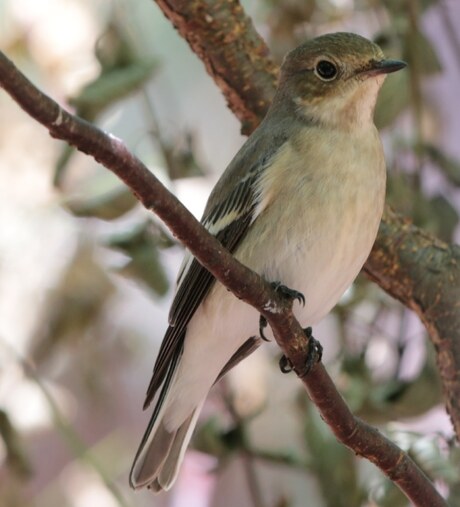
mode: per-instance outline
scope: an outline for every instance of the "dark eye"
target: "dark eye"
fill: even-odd
[[[322,60],[317,63],[315,70],[317,74],[322,80],[327,81],[333,80],[337,75],[338,71],[336,66],[331,62],[326,60]]]

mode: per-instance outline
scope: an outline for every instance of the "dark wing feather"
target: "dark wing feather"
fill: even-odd
[[[218,382],[223,376],[240,362],[251,354],[259,347],[263,340],[259,337],[255,336],[252,336],[245,341],[237,350],[231,357],[220,372],[216,382]]]
[[[254,170],[242,181],[238,184],[225,201],[221,202],[211,210],[209,214],[204,217],[202,221],[205,226],[210,232],[215,234],[216,238],[231,252],[233,252],[244,234],[251,221],[256,202],[256,197],[254,189],[258,173]],[[214,278],[208,271],[203,268],[194,258],[189,268],[181,278],[169,315],[169,322],[171,326],[180,326],[184,320],[187,323],[205,296]],[[229,216],[233,218],[228,225],[223,225]]]
[[[194,258],[187,271],[182,277],[171,309],[170,320],[171,324],[168,328],[160,348],[159,354],[156,360],[152,378],[147,393],[144,408],[148,407],[165,378],[167,377],[171,367],[177,363],[174,359],[182,354],[186,328],[191,318],[208,293],[214,281],[214,277]],[[257,203],[254,193],[255,174],[252,182],[247,180],[245,185],[238,185],[234,192],[229,196],[229,202],[225,202],[213,210],[203,221],[207,228],[218,225],[220,219],[230,212],[237,212],[237,217],[231,223],[215,234],[216,238],[231,252],[235,250],[244,235],[252,220],[254,209]]]

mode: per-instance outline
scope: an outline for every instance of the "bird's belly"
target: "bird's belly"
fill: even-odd
[[[363,189],[354,188],[352,192],[344,192],[342,188],[332,186],[329,193],[334,196],[334,202],[324,203],[314,203],[315,195],[304,201],[298,199],[295,208],[286,207],[286,211],[274,219],[267,210],[266,216],[260,216],[257,231],[257,241],[248,241],[244,244],[257,245],[249,250],[243,246],[236,256],[244,263],[257,271],[269,281],[277,281],[304,294],[306,301],[305,308],[297,305],[293,308],[296,316],[304,327],[318,322],[332,309],[356,277],[370,252],[377,233],[383,207],[384,194],[382,185],[367,186]]]
[[[282,283],[303,293],[306,299],[305,306],[296,305],[293,311],[303,327],[314,325],[327,315],[357,276],[369,253],[375,238],[375,233],[370,234],[355,230],[348,232],[348,237],[341,235],[331,235],[310,248],[304,244],[300,244],[298,250],[291,260],[284,263],[275,271],[266,275],[268,278],[279,279]]]

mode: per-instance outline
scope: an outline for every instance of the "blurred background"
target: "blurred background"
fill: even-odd
[[[277,365],[280,353],[267,343],[213,389],[175,488],[158,498],[147,491],[135,492],[128,488],[128,471],[149,416],[140,409],[164,330],[182,249],[155,217],[142,209],[114,176],[94,161],[53,139],[5,94],[0,94],[0,503],[3,507],[228,507],[299,507],[335,507],[408,506],[406,499],[374,467],[338,444],[292,375],[281,375]],[[60,103],[118,137],[199,217],[211,188],[243,141],[238,123],[203,66],[152,0],[0,0],[0,47],[35,84]],[[447,242],[460,239],[460,105],[457,86],[460,81],[460,4],[452,0],[247,0],[242,3],[279,63],[287,50],[315,35],[342,30],[357,32],[378,42],[388,56],[407,60],[408,70],[388,77],[375,115],[384,143],[389,173],[388,203]],[[325,349],[324,362],[355,414],[376,425],[413,456],[453,505],[460,505],[460,455],[443,402],[432,347],[418,318],[361,276],[315,332]]]

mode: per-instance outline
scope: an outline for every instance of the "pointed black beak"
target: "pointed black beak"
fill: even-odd
[[[404,61],[398,60],[385,59],[380,61],[374,61],[366,68],[360,71],[359,74],[363,75],[372,76],[376,76],[376,75],[393,73],[406,67],[407,65]]]

